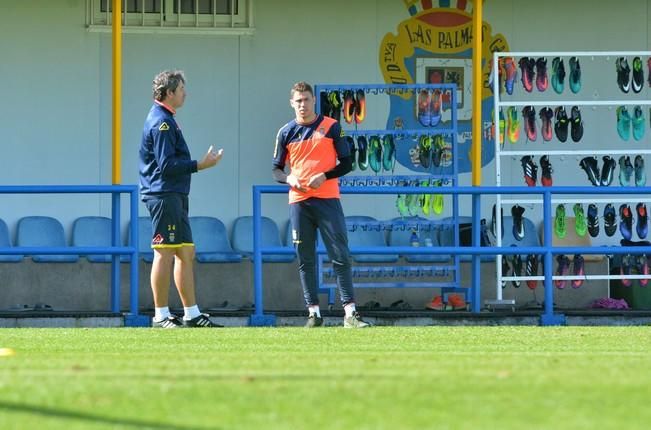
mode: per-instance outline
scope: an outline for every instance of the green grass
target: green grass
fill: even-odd
[[[647,327],[378,327],[367,330],[328,328],[312,330],[297,328],[244,328],[179,330],[125,329],[0,329],[0,347],[12,347],[17,353],[11,357],[0,357],[0,428],[5,429],[347,429],[621,429],[648,428],[651,422],[651,329]]]

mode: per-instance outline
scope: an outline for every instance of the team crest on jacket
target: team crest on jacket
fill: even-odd
[[[159,127],[159,131],[165,131],[169,130],[169,125],[165,122],[163,122]]]
[[[317,139],[321,139],[325,137],[326,132],[324,127],[319,127],[314,133],[314,138]]]

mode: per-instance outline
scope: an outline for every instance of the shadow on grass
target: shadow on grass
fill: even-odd
[[[8,412],[26,413],[51,418],[75,420],[85,421],[89,423],[116,425],[138,429],[171,430],[208,430],[207,427],[182,426],[143,421],[135,420],[106,417],[75,411],[69,411],[61,410],[39,406],[12,403],[0,401],[0,411],[4,410]],[[217,427],[211,426],[210,429],[218,429]]]

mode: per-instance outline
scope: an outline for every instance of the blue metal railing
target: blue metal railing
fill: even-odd
[[[0,186],[0,194],[112,194],[112,247],[76,247],[72,246],[60,247],[0,247],[0,255],[18,254],[27,255],[41,254],[90,255],[108,254],[112,255],[111,266],[110,298],[111,312],[120,313],[120,255],[130,255],[130,292],[129,309],[131,318],[137,320],[138,316],[138,257],[138,189],[136,185],[39,185],[32,185],[28,186]],[[130,246],[120,246],[120,194],[129,194],[130,200],[130,221],[131,225],[129,238]]]
[[[480,246],[481,228],[472,229],[472,246],[456,247],[361,247],[351,248],[351,253],[412,255],[416,254],[451,255],[472,255],[471,308],[472,313],[480,313],[481,289],[481,276],[480,255],[501,255],[532,254],[543,255],[544,267],[543,271],[545,294],[544,310],[540,321],[542,325],[560,325],[565,323],[564,315],[555,313],[553,303],[554,289],[552,285],[553,267],[553,255],[562,254],[595,254],[599,255],[628,254],[651,254],[651,246],[552,246],[552,195],[606,195],[610,197],[614,195],[651,195],[651,187],[513,187],[497,187],[493,186],[481,187],[449,186],[444,187],[341,187],[341,194],[429,194],[472,195],[472,215],[473,225],[479,226],[481,218],[481,195],[541,195],[543,211],[543,240],[541,246],[515,247]],[[254,299],[255,309],[251,319],[251,325],[270,325],[275,323],[274,315],[265,315],[262,300],[262,253],[290,254],[295,251],[290,247],[261,247],[261,194],[286,194],[289,187],[282,185],[255,185],[253,189],[253,203],[254,251],[253,255],[254,273]]]

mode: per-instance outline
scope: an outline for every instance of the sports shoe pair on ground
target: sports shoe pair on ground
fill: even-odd
[[[502,257],[502,276],[509,276],[518,277],[522,276],[523,263],[521,254],[517,254],[515,255],[507,255]],[[531,254],[526,256],[524,267],[526,277],[538,276],[539,256]],[[537,286],[538,282],[537,280],[527,279],[526,284],[529,289],[534,290]],[[515,288],[519,288],[521,285],[521,280],[517,279],[512,279],[511,283]],[[502,280],[502,288],[506,287],[507,283]]]
[[[651,256],[643,255],[633,255],[627,254],[622,257],[620,268],[620,275],[625,276],[629,276],[635,272],[640,275],[650,275]],[[627,287],[632,285],[632,279],[622,278],[621,281],[622,285]],[[638,279],[640,287],[644,287],[648,285],[650,279]]]
[[[608,186],[613,182],[616,161],[611,157],[607,155],[603,157],[603,165],[600,174],[598,165],[598,161],[596,157],[584,157],[579,163],[580,167],[586,172],[589,181],[595,186]],[[632,164],[630,157],[622,155],[619,159],[618,163],[620,168],[618,177],[621,186],[632,186],[632,178],[636,186],[646,186],[645,162],[642,155],[637,155]]]
[[[352,136],[343,136],[348,143],[353,161],[353,170],[355,170],[358,166],[360,170],[365,171],[370,167],[373,172],[378,173],[383,170],[393,172],[396,162],[396,148],[393,135],[387,134],[381,138],[376,135],[372,135],[368,139],[363,135],[357,135],[357,146]]]
[[[616,64],[617,84],[621,91],[628,94],[632,87],[634,93],[640,93],[644,85],[644,80],[643,63],[640,57],[636,56],[633,59],[631,68],[626,57],[617,57]],[[648,82],[651,88],[651,57],[647,61],[647,65],[649,69]]]
[[[418,121],[425,127],[434,127],[440,124],[443,99],[441,90],[436,89],[431,92],[423,88],[418,95],[417,102],[417,112],[416,112]]]
[[[195,318],[190,320],[186,320],[170,314],[170,316],[160,321],[152,320],[152,327],[168,329],[179,328],[209,328],[224,327],[220,325],[212,322],[208,314],[201,314]]]
[[[634,106],[632,117],[625,106],[621,106],[616,109],[617,127],[617,131],[620,138],[625,141],[628,141],[632,132],[634,140],[639,141],[644,137],[645,131],[645,121],[642,109],[640,106]]]
[[[439,311],[450,311],[467,310],[467,303],[461,295],[457,294],[447,294],[447,302],[445,302],[443,296],[439,295],[435,296],[432,300],[425,305],[426,310],[427,309]]]
[[[440,214],[443,212],[444,204],[444,198],[442,194],[398,194],[396,201],[396,206],[400,215],[404,217],[409,216],[418,216],[422,210],[423,215],[429,216],[432,211],[436,214]],[[441,186],[442,184],[441,180],[432,180],[426,179],[414,184],[416,186],[424,187],[435,186]]]
[[[571,262],[568,256],[564,255],[560,255],[556,256],[557,264],[556,276],[568,276],[570,271],[570,266]],[[572,272],[573,276],[585,277],[584,258],[578,254],[573,256],[573,268]],[[555,286],[559,289],[565,288],[568,280],[564,279],[555,279],[554,282]],[[578,288],[582,286],[584,279],[572,279],[570,283],[573,288]]]
[[[371,326],[371,324],[363,320],[358,312],[354,312],[350,317],[344,317],[343,324],[343,328],[366,328]],[[308,318],[306,323],[304,327],[309,328],[314,328],[323,326],[325,320],[321,317],[319,317],[315,314],[311,314]]]

